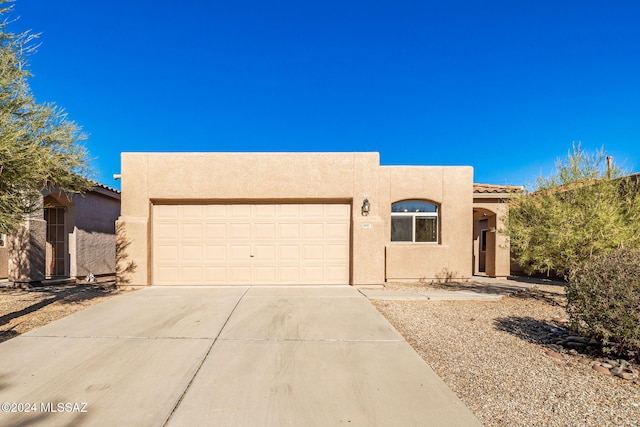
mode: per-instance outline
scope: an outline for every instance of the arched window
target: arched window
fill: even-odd
[[[391,221],[391,241],[400,242],[417,242],[438,243],[438,206],[428,202],[416,200],[399,201],[392,204]]]

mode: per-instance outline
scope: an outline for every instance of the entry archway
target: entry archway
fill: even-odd
[[[506,277],[510,275],[510,251],[508,238],[499,231],[502,226],[503,217],[504,213],[494,211],[485,207],[475,206],[473,210],[473,275],[486,275],[492,277]]]

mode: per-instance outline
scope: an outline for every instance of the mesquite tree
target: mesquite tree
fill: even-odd
[[[620,248],[640,248],[640,190],[636,176],[624,176],[621,171],[612,166],[603,149],[593,153],[585,152],[580,145],[574,145],[566,160],[557,160],[555,172],[549,177],[539,177],[535,191],[522,193],[509,201],[509,214],[504,229],[508,233],[515,260],[529,273],[553,273],[568,278],[572,271],[592,257]]]
[[[87,152],[81,142],[85,138],[78,126],[67,118],[63,110],[51,103],[37,103],[27,82],[32,76],[27,67],[27,57],[34,52],[37,35],[30,32],[12,33],[6,28],[12,23],[7,16],[12,8],[9,0],[0,0],[0,225],[0,232],[12,232],[25,214],[37,209],[41,191],[49,185],[70,193],[86,191],[93,185],[85,177],[89,174]]]

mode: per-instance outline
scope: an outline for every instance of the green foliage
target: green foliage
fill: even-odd
[[[619,249],[594,258],[577,269],[569,282],[567,289],[568,312],[570,316],[573,329],[582,335],[594,338],[603,343],[607,351],[628,357],[640,357],[640,250]]]
[[[31,73],[25,68],[27,64],[26,57],[35,51],[34,41],[39,35],[28,32],[17,34],[6,31],[10,23],[5,16],[12,10],[7,6],[8,0],[0,0],[0,14],[4,19],[0,24],[0,233],[14,230],[24,214],[37,209],[40,192],[47,186],[53,186],[63,191],[80,192],[90,189],[93,184],[84,177],[88,175],[88,162],[86,149],[78,143],[85,138],[76,124],[68,120],[65,113],[53,104],[40,104],[36,102],[28,84]]]
[[[606,154],[603,149],[594,154],[585,153],[578,144],[569,155],[567,161],[557,161],[555,174],[548,178],[539,178],[536,191],[522,194],[511,199],[509,203],[509,215],[505,225],[505,231],[509,236],[512,250],[517,262],[529,273],[541,272],[548,274],[552,272],[566,277],[582,263],[592,257],[623,247],[640,249],[640,189],[637,181],[629,177],[622,177],[622,172],[613,168],[609,171],[606,166]]]

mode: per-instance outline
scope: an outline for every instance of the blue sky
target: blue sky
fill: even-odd
[[[99,182],[119,188],[111,175],[119,172],[120,153],[130,151],[378,151],[384,165],[469,165],[474,167],[476,183],[526,185],[552,170],[555,159],[565,156],[575,141],[592,151],[603,146],[619,165],[632,172],[640,169],[640,2],[579,0],[497,1],[376,1],[292,1],[210,0],[98,2],[83,0],[17,0],[12,16],[21,18],[8,28],[15,32],[29,28],[42,33],[40,50],[30,58],[31,86],[38,102],[55,101],[90,135],[87,144]]]

